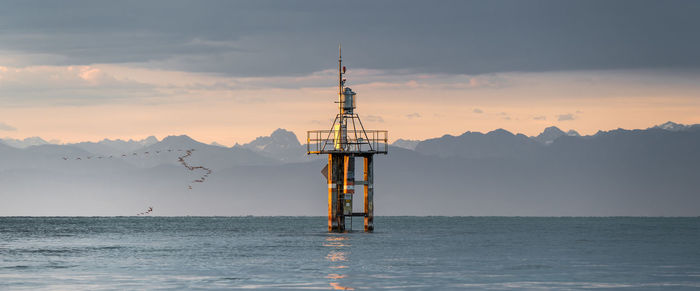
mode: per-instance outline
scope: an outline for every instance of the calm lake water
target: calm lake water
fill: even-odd
[[[700,218],[528,218],[494,217],[376,217],[374,233],[353,232],[340,234],[326,233],[326,217],[164,217],[22,218],[0,218],[0,289],[59,289],[63,290],[140,289],[393,289],[485,289],[496,290],[519,289],[661,289],[676,290],[700,288]],[[362,229],[362,220],[354,220],[355,229]]]

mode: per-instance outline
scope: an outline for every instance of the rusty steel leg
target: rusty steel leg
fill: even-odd
[[[337,229],[337,224],[334,219],[335,217],[334,207],[336,203],[334,198],[335,197],[336,182],[333,175],[333,164],[334,160],[332,155],[328,154],[328,164],[327,168],[328,174],[327,173],[328,180],[327,178],[328,188],[328,231],[331,232]]]
[[[343,232],[345,229],[345,224],[343,212],[343,202],[342,198],[344,185],[344,160],[343,155],[335,154],[329,154],[329,214],[329,231],[334,232]]]
[[[343,201],[344,177],[344,159],[343,155],[336,155],[337,162],[336,172],[337,181],[336,186],[337,186],[336,191],[336,218],[338,225],[338,232],[345,232],[345,217],[343,211]]]
[[[373,212],[374,208],[373,201],[373,155],[365,155],[364,158],[364,179],[365,183],[364,188],[364,211],[365,215],[364,220],[364,230],[367,232],[372,232],[374,228],[373,225]]]
[[[343,202],[343,215],[352,215],[353,211],[353,201],[355,182],[355,177],[354,173],[355,169],[355,157],[348,155],[344,155],[344,186],[343,190],[344,196],[342,200]]]

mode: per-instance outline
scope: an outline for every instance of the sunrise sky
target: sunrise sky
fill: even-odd
[[[358,112],[368,129],[389,129],[391,138],[421,139],[470,131],[488,131],[500,128],[533,136],[552,125],[586,134],[617,128],[645,128],[668,121],[690,124],[700,121],[700,2],[690,1],[355,1],[351,2],[319,1],[195,1],[104,2],[94,1],[19,1],[3,3],[0,12],[0,137],[21,138],[35,136],[63,142],[96,141],[106,138],[137,139],[185,134],[201,141],[230,145],[244,143],[281,127],[293,131],[303,140],[306,130],[329,128],[336,112],[337,45],[342,42],[349,87],[358,93]]]

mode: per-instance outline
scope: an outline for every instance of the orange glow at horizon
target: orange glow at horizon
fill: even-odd
[[[690,124],[700,123],[700,82],[691,78],[624,71],[598,72],[513,73],[479,76],[449,76],[413,75],[392,79],[373,71],[358,70],[356,74],[357,84],[353,84],[353,71],[348,72],[348,86],[358,93],[358,113],[367,129],[388,129],[390,142],[399,139],[423,139],[437,137],[447,134],[458,135],[466,131],[485,132],[501,128],[517,133],[536,135],[549,126],[575,130],[582,134],[593,134],[599,130],[645,128],[668,121]],[[136,86],[125,93],[133,96],[101,102],[56,102],[52,99],[21,102],[0,98],[0,123],[8,124],[17,130],[0,130],[0,137],[21,138],[36,136],[65,143],[111,139],[141,139],[154,134],[159,140],[169,135],[185,134],[204,143],[216,142],[227,146],[247,142],[281,128],[293,131],[303,144],[307,130],[328,129],[336,113],[337,105],[333,103],[337,97],[332,75],[321,73],[306,77],[248,78],[237,79],[190,73],[157,71],[104,65],[69,69],[41,67],[11,75],[12,68],[4,67],[0,74],[0,86],[5,79],[21,80],[35,78],[40,81],[51,73],[60,72],[67,82],[75,82],[77,88],[88,88],[80,94],[102,94],[128,81],[148,85],[149,95]],[[271,87],[281,82],[291,84],[308,82],[329,84],[329,86]]]

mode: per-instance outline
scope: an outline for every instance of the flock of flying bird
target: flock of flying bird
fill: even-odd
[[[202,170],[205,173],[200,177],[192,181],[188,186],[188,189],[192,190],[192,183],[203,183],[206,179],[212,172],[212,170],[206,167],[200,166],[192,166],[187,163],[185,159],[191,156],[195,149],[189,149],[185,150],[181,149],[173,150],[175,149],[168,149],[166,150],[157,150],[152,153],[148,151],[142,153],[134,152],[130,155],[126,154],[121,154],[121,158],[126,158],[130,156],[149,155],[154,155],[162,153],[171,152],[185,152],[185,154],[178,157],[178,162],[190,171]],[[107,159],[120,158],[114,155],[105,156],[99,155],[101,156],[74,157],[76,158],[62,157],[63,160],[80,160],[101,159]]]
[[[178,149],[177,150],[171,149],[165,150],[157,150],[152,153],[148,151],[146,151],[141,154],[137,152],[133,152],[131,155],[123,154],[120,157],[122,158],[126,158],[130,156],[149,155],[156,155],[161,153],[172,152],[184,152],[185,154],[178,157],[178,162],[190,171],[202,170],[205,173],[197,179],[194,180],[187,186],[190,191],[192,188],[192,183],[203,183],[212,172],[212,170],[206,167],[202,166],[192,166],[187,163],[185,159],[191,156],[195,149],[190,149],[186,150]],[[96,156],[78,157],[72,158],[66,157],[62,157],[63,160],[90,160],[94,158],[97,159],[112,159],[119,156],[110,155],[108,156]],[[153,207],[147,207],[149,208],[145,211],[137,214],[137,216],[146,215],[150,214],[153,210]]]
[[[147,215],[151,213],[153,211],[153,207],[147,207],[149,208],[145,211],[137,214],[137,216]]]
[[[205,174],[204,174],[198,179],[192,181],[192,183],[203,183],[206,179],[212,172],[211,169],[201,166],[191,166],[186,163],[185,158],[190,157],[192,153],[196,149],[188,149],[190,150],[186,150],[186,154],[180,157],[178,157],[178,161],[185,167],[190,171],[201,170],[205,171]],[[188,189],[192,189],[192,184],[188,185]]]

